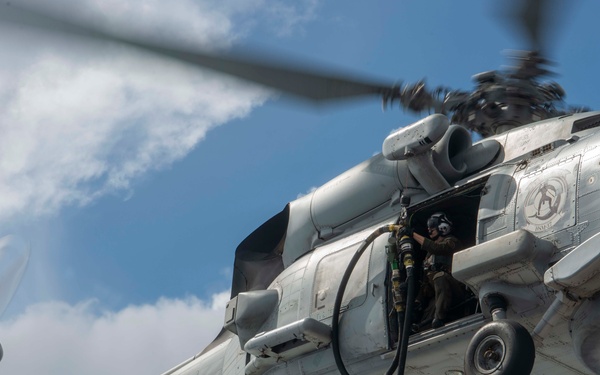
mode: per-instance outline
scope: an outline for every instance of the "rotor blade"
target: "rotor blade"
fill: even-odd
[[[389,96],[392,91],[393,84],[380,83],[369,79],[356,78],[352,75],[343,75],[322,69],[301,67],[296,63],[278,62],[263,60],[251,57],[247,54],[215,54],[157,41],[152,41],[145,38],[126,36],[87,27],[79,23],[20,7],[8,3],[3,5],[0,14],[0,22],[10,22],[56,32],[60,32],[93,39],[113,41],[191,64],[199,67],[206,68],[240,78],[319,103],[339,99],[374,95]]]
[[[0,317],[10,302],[19,285],[28,263],[30,254],[30,248],[16,237],[11,235],[0,237]]]
[[[519,13],[517,14],[520,19],[520,22],[530,42],[532,51],[541,51],[543,43],[544,29],[544,23],[547,17],[545,12],[549,11],[547,2],[544,0],[529,0],[524,2],[523,6]]]
[[[352,77],[310,69],[297,68],[290,64],[276,64],[271,61],[263,61],[240,55],[210,55],[205,53],[185,51],[177,49],[144,43],[128,41],[128,44],[153,52],[195,65],[237,77],[287,93],[316,102],[324,102],[339,99],[373,95],[381,96],[390,91],[393,85],[378,84]]]
[[[571,2],[552,0],[514,0],[509,3],[505,17],[512,25],[511,29],[520,30],[520,37],[526,39],[529,50],[538,52],[545,56],[548,52],[549,44],[563,22],[559,22],[560,18],[564,18],[567,10],[567,4]]]

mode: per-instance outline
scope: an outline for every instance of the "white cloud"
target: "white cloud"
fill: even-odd
[[[107,60],[99,57],[93,63],[79,64],[57,54],[47,54],[37,63],[22,71],[17,87],[13,87],[12,97],[0,107],[4,115],[0,121],[0,182],[0,211],[5,217],[21,210],[36,214],[53,211],[68,203],[85,204],[96,196],[117,189],[128,188],[131,180],[150,170],[161,168],[185,156],[205,135],[208,130],[233,118],[247,115],[252,107],[262,103],[267,96],[260,90],[245,90],[238,84],[160,61],[144,61],[134,54],[124,52]]]
[[[232,119],[245,116],[269,97],[266,91],[215,75],[112,45],[81,43],[68,38],[36,34],[0,25],[0,48],[7,53],[0,64],[0,195],[0,220],[5,220],[17,214],[34,215],[57,212],[63,205],[84,205],[107,193],[129,190],[132,181],[149,171],[162,168],[187,155],[205,136],[207,131]],[[183,0],[175,3],[154,0],[139,2],[116,0],[59,0],[52,2],[30,0],[24,2],[38,5],[49,4],[64,13],[64,9],[86,20],[100,20],[103,27],[114,28],[124,25],[128,29],[206,45],[228,45],[259,16],[274,20],[273,12],[279,14],[280,30],[290,30],[313,17],[317,2],[313,0],[296,3],[283,0],[225,1],[206,0],[202,1]]]
[[[280,20],[280,26],[278,34],[282,36],[288,35],[292,33],[300,27],[315,18],[319,3],[318,0],[305,0],[300,2],[289,4],[291,3],[275,2],[268,8],[269,12],[274,19]]]
[[[86,301],[73,306],[62,302],[51,302],[32,305],[22,314],[8,321],[0,323],[0,341],[4,349],[4,357],[0,365],[0,372],[8,374],[44,374],[48,375],[79,374],[93,375],[116,374],[159,374],[200,352],[217,334],[222,326],[225,305],[229,298],[229,291],[211,296],[213,300],[206,302],[192,296],[185,299],[161,299],[153,305],[131,306],[115,312],[97,310],[97,301]]]
[[[11,20],[17,17],[14,13],[21,9],[31,9],[43,14],[48,14],[54,19],[64,20],[76,24],[83,24],[89,27],[121,33],[128,33],[155,38],[160,37],[165,37],[205,44],[220,43],[230,37],[232,25],[230,19],[230,13],[226,7],[221,7],[212,0],[195,1],[191,0],[181,0],[171,3],[166,3],[156,0],[133,1],[129,0],[56,0],[49,2],[42,0],[12,0],[7,8],[3,6],[3,10]]]
[[[4,52],[0,67],[0,223],[17,215],[26,217],[57,212],[65,205],[85,205],[103,195],[115,192],[129,192],[136,179],[149,172],[166,167],[187,155],[205,136],[210,129],[246,115],[270,96],[265,90],[112,45],[82,43],[72,39],[41,34],[0,24],[0,47]],[[161,299],[154,305],[131,306],[119,311],[98,311],[103,302],[92,300],[73,305],[62,302],[45,302],[31,305],[20,314],[11,314],[11,318],[0,322],[0,339],[5,351],[0,370],[4,374],[137,374],[160,373],[200,351],[220,331],[227,292],[214,296],[210,303],[191,297],[184,299]],[[188,43],[227,46],[258,26],[263,27],[270,22],[282,32],[298,28],[314,14],[314,0],[298,3],[287,0],[183,0],[175,2],[151,0],[141,2],[112,0],[58,0],[51,2],[31,0],[30,4],[48,4],[88,19],[101,19],[106,28],[124,23],[132,30],[144,25],[151,26],[141,34],[152,32]],[[293,3],[280,13],[284,18],[276,20],[272,11]],[[57,288],[45,282],[35,289]]]

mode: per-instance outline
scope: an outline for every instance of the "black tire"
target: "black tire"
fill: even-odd
[[[528,331],[520,324],[511,320],[497,320],[484,325],[473,337],[467,349],[464,361],[466,375],[530,375],[535,359],[535,348],[533,340]]]

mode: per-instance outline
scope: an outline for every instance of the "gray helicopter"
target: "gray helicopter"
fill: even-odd
[[[531,51],[513,54],[513,68],[477,74],[473,91],[459,91],[443,88],[428,89],[424,83],[391,85],[289,66],[235,54],[215,55],[104,32],[6,5],[12,19],[35,26],[111,40],[256,82],[311,101],[321,102],[358,97],[380,97],[385,105],[397,102],[405,110],[415,112],[432,111],[430,115],[389,135],[383,142],[382,152],[291,203],[248,236],[236,249],[232,289],[221,333],[205,350],[163,374],[393,374],[600,374],[600,281],[596,276],[600,269],[600,217],[594,203],[600,193],[598,178],[600,113],[564,106],[564,90],[556,83],[541,80],[549,74],[542,46],[542,16],[550,4],[543,1],[527,1],[518,13],[531,41]],[[431,228],[443,233],[442,223],[448,225],[464,245],[452,255],[451,268],[436,270],[463,284],[464,297],[448,308],[448,319],[437,327],[418,313],[419,286],[427,276],[426,261],[416,233],[425,233]],[[431,217],[445,218],[432,227]]]

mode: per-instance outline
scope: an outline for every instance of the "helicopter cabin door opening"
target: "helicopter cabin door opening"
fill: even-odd
[[[459,251],[474,246],[478,241],[477,227],[478,223],[478,214],[482,195],[486,193],[486,186],[489,175],[477,180],[446,191],[432,198],[416,204],[408,208],[408,225],[416,232],[428,238],[428,229],[427,222],[430,217],[437,213],[444,213],[452,223],[452,235],[459,239],[460,243]],[[453,302],[448,312],[447,324],[476,314],[477,310],[477,298],[464,284],[459,284],[463,291],[460,298]],[[419,250],[416,252],[415,267],[417,280],[422,281],[426,275],[424,265],[426,253]],[[431,327],[431,320],[427,321],[422,315],[422,311],[414,314],[413,333],[424,331]],[[391,340],[397,340],[397,323],[395,317],[390,317],[389,322]],[[393,303],[390,298],[390,312]],[[420,306],[423,310],[427,306]],[[428,303],[434,303],[433,299]]]

